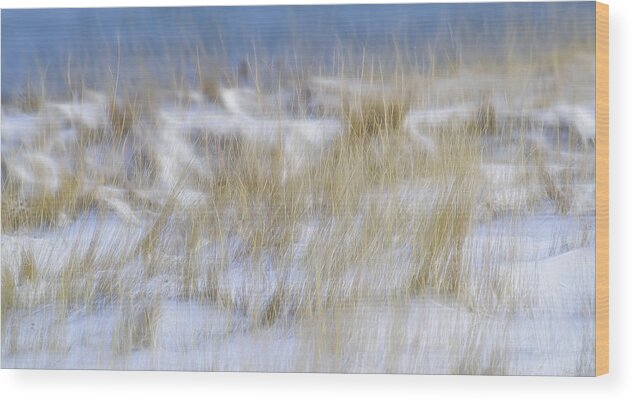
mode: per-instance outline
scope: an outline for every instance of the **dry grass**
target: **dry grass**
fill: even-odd
[[[3,187],[2,202],[2,228],[6,233],[23,228],[44,228],[54,226],[64,219],[79,215],[83,211],[90,209],[92,200],[81,192],[81,178],[69,174],[64,177],[56,190],[52,191],[42,191],[29,198],[25,199],[21,194],[20,183],[8,183]]]
[[[480,132],[487,135],[494,135],[498,132],[498,128],[495,110],[491,100],[486,99],[482,101],[476,113],[474,124],[474,128]]]
[[[1,308],[1,317],[2,321],[1,323],[3,331],[3,339],[5,336],[6,323],[9,314],[16,304],[17,294],[15,279],[12,273],[6,265],[2,263],[1,290],[1,300],[0,304]]]
[[[38,272],[35,259],[33,252],[29,250],[23,249],[21,257],[21,265],[19,273],[19,278],[20,282],[34,282],[37,278]]]
[[[416,236],[415,253],[418,266],[417,273],[411,281],[411,291],[418,292],[428,287],[430,287],[440,293],[457,296],[465,289],[461,289],[469,279],[464,276],[463,265],[463,247],[473,225],[473,208],[474,202],[473,191],[463,177],[450,183],[448,192],[441,195],[432,208],[430,215],[421,221]]]
[[[382,136],[399,135],[405,115],[409,111],[410,105],[409,95],[406,93],[398,93],[391,95],[384,94],[381,98],[375,99],[367,99],[364,97],[357,100],[349,100],[344,102],[342,106],[342,118],[346,125],[345,134],[352,141],[363,143]]]
[[[44,83],[41,83],[40,88],[35,88],[33,83],[28,79],[19,97],[18,102],[18,107],[26,113],[36,113],[40,112],[43,108],[45,104],[45,100]]]
[[[547,165],[546,158],[543,151],[537,150],[535,153],[536,168],[538,179],[542,186],[546,195],[554,204],[558,213],[562,214],[566,214],[569,212],[572,205],[573,198],[572,189],[570,185],[570,178],[564,173],[563,177],[557,172],[555,172]]]
[[[178,350],[216,356],[252,346],[263,354],[268,336],[299,343],[292,366],[302,370],[351,370],[365,367],[388,372],[424,372],[428,367],[408,356],[438,356],[438,346],[451,332],[456,346],[437,371],[464,374],[511,374],[510,345],[493,343],[486,337],[503,331],[495,326],[515,315],[534,315],[535,296],[529,273],[520,272],[518,260],[526,256],[522,237],[483,235],[483,229],[504,220],[543,213],[543,203],[552,203],[560,215],[574,212],[576,185],[590,182],[594,177],[572,158],[586,159],[585,150],[568,148],[563,170],[552,170],[560,153],[532,153],[532,128],[523,115],[516,121],[503,121],[492,100],[496,87],[456,94],[443,92],[443,80],[459,80],[460,68],[439,78],[435,72],[414,71],[408,79],[415,83],[406,88],[401,65],[379,77],[360,70],[351,75],[342,68],[334,84],[344,89],[319,92],[298,77],[268,87],[255,62],[239,79],[255,79],[255,105],[273,113],[235,116],[221,101],[222,81],[197,69],[198,90],[205,96],[201,109],[208,108],[221,117],[212,116],[181,102],[170,106],[184,126],[169,125],[169,112],[161,109],[160,87],[109,95],[102,127],[72,124],[76,138],[52,141],[53,132],[39,137],[40,144],[23,143],[58,160],[66,158],[73,170],[65,171],[56,190],[28,192],[18,178],[5,176],[3,157],[2,210],[3,239],[37,231],[62,240],[52,246],[42,245],[37,253],[22,244],[18,266],[2,270],[2,323],[22,299],[34,311],[45,305],[59,311],[58,322],[111,310],[116,319],[107,324],[111,339],[96,346],[112,353],[108,365],[145,353],[161,355],[173,340]],[[333,119],[340,127],[332,138],[320,142],[318,131],[306,133],[306,148],[292,148],[287,121],[318,125],[322,118]],[[449,101],[480,105],[474,110],[433,124],[420,124],[416,133],[408,123],[413,113],[451,105]],[[194,330],[186,340],[161,339],[163,314],[183,306],[190,310],[201,308],[205,313],[171,331]],[[483,166],[512,166],[513,177],[503,182],[484,178]],[[433,330],[423,327],[439,313],[441,323],[452,319],[448,311],[461,311],[460,328],[451,331],[440,324]],[[248,137],[250,128],[280,123],[274,139]],[[512,197],[499,210],[489,205],[490,194],[510,188]],[[253,353],[236,362],[238,368],[258,368],[266,358]],[[272,105],[286,89],[299,104],[288,107]],[[367,91],[348,89],[347,82],[353,74]],[[71,226],[84,218],[95,225],[72,232]],[[433,151],[417,145],[416,134],[435,146]],[[579,359],[577,371],[584,372],[590,363]],[[540,190],[523,197],[522,188],[536,187]],[[420,317],[409,313],[422,305]],[[182,324],[179,312],[169,318]],[[216,349],[204,354],[202,344]],[[508,96],[524,96],[510,88]],[[217,117],[209,127],[203,123]]]
[[[209,101],[214,102],[219,102],[221,99],[221,87],[218,81],[211,77],[201,77],[200,82],[200,89],[202,93],[206,96]]]
[[[136,298],[121,301],[121,315],[116,329],[113,335],[113,351],[116,355],[127,354],[138,349],[151,347],[155,341],[155,338],[160,316],[160,306],[157,300],[148,300]]]

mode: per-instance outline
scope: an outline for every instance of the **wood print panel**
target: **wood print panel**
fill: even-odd
[[[600,375],[608,373],[609,361],[609,17],[608,5],[597,3],[596,55],[597,59],[596,81],[597,105],[596,110],[597,132],[597,207],[596,211],[597,221],[597,250],[596,285],[596,374]]]
[[[593,376],[607,371],[608,308],[607,287],[607,10],[594,2],[507,3],[2,10],[1,230],[2,274],[2,368]]]

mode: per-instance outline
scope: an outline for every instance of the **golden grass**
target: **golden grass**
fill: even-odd
[[[38,272],[36,264],[35,257],[31,250],[22,249],[21,264],[19,274],[19,278],[20,282],[34,282],[37,278]]]
[[[159,303],[156,299],[148,300],[135,298],[121,301],[121,316],[117,327],[113,335],[113,352],[117,355],[124,355],[136,350],[149,347],[155,342],[155,338],[158,327],[160,315],[160,308]]]
[[[416,292],[429,287],[443,294],[458,295],[465,280],[463,276],[463,246],[473,224],[473,200],[472,191],[461,178],[451,182],[449,192],[441,195],[432,208],[430,216],[420,222],[416,238],[415,253],[418,264],[418,271],[411,283],[411,289]]]
[[[536,168],[538,179],[542,185],[546,195],[555,205],[556,209],[559,214],[566,214],[569,212],[572,205],[572,198],[573,196],[570,184],[570,178],[565,175],[560,179],[556,173],[549,170],[548,166],[546,165],[544,153],[538,150],[535,153]]]
[[[496,116],[495,109],[490,99],[484,99],[481,103],[476,113],[474,125],[475,129],[487,135],[495,135],[498,131],[497,121]]]
[[[63,219],[79,215],[83,211],[87,210],[92,206],[92,201],[89,196],[82,194],[81,189],[81,177],[68,174],[63,177],[57,189],[50,191],[41,191],[32,197],[24,199],[21,194],[20,183],[8,183],[3,187],[2,200],[2,230],[8,233],[24,227],[29,228],[35,228],[50,227],[57,224]]]
[[[349,100],[342,105],[342,114],[343,120],[346,124],[345,133],[352,141],[365,142],[383,135],[399,135],[405,114],[409,111],[410,105],[409,95],[406,93],[398,93],[393,95],[384,95],[383,99],[368,99],[364,97],[357,100]]]
[[[110,107],[108,111],[108,115],[113,137],[117,139],[120,139],[127,135],[131,132],[138,117],[138,111],[133,103],[126,101],[123,105],[119,105],[114,100],[110,102]]]
[[[52,281],[47,302],[60,310],[62,323],[72,312],[89,313],[99,303],[118,312],[110,347],[115,360],[134,351],[157,351],[163,302],[196,303],[227,318],[222,334],[213,333],[213,343],[240,331],[251,336],[299,326],[305,349],[305,369],[348,370],[348,355],[364,361],[361,351],[387,354],[383,368],[394,373],[404,369],[398,357],[408,352],[404,345],[419,345],[401,330],[411,324],[403,311],[428,297],[471,315],[533,313],[531,286],[517,270],[521,244],[512,238],[501,246],[494,238],[478,244],[476,230],[499,218],[534,214],[544,200],[552,202],[560,215],[573,211],[573,184],[593,179],[590,172],[568,162],[570,174],[551,171],[556,154],[530,154],[529,127],[522,122],[502,123],[490,97],[463,95],[481,105],[465,118],[454,116],[422,133],[435,145],[435,152],[418,148],[405,123],[411,111],[434,107],[434,97],[436,80],[455,79],[459,71],[440,77],[418,73],[429,87],[410,89],[396,71],[390,80],[359,73],[362,83],[382,89],[360,94],[343,92],[334,95],[336,113],[326,114],[341,123],[341,133],[295,168],[282,137],[265,145],[236,134],[221,135],[210,129],[199,133],[182,132],[183,141],[157,146],[163,137],[155,88],[109,98],[104,128],[79,128],[79,138],[69,146],[41,147],[56,158],[68,157],[76,169],[66,173],[55,191],[42,191],[26,198],[20,181],[2,176],[2,232],[8,236],[33,230],[60,230],[84,215],[96,216],[96,232],[81,231],[81,236],[93,236],[87,249],[71,243],[63,246],[75,248],[57,271],[50,272],[51,259],[61,250],[37,252],[22,247],[19,267],[2,270],[2,326],[27,284],[30,290]],[[476,322],[456,331],[464,347],[448,352],[455,357],[446,371],[461,374],[504,374],[510,371],[506,345],[492,345],[483,338],[492,330]],[[496,181],[483,179],[483,164],[517,166],[518,179],[508,180],[513,189],[537,185],[539,196],[511,199],[508,210],[487,211],[487,195],[501,189]],[[116,227],[126,227],[113,235],[106,230],[115,210],[99,192],[99,185],[121,192],[117,199],[135,219],[125,223],[113,217]],[[222,82],[199,72],[199,89],[215,109],[221,107]],[[319,98],[319,90],[306,90],[298,77],[293,113],[307,115],[306,104]],[[380,326],[360,311],[367,305],[390,306],[389,327],[380,333]],[[497,145],[515,146],[512,156],[496,156]],[[33,290],[21,296],[35,306],[43,299]],[[256,83],[258,103],[270,96]],[[201,196],[195,204],[185,201],[191,192]],[[589,363],[580,359],[578,372],[584,371]],[[271,113],[268,120],[290,119]],[[104,161],[89,160],[96,151]],[[174,169],[166,180],[164,166]],[[342,71],[339,77],[344,84],[348,76]]]
[[[217,102],[221,101],[221,87],[219,82],[215,79],[211,77],[201,77],[199,82],[201,92],[206,96],[209,101],[213,102]]]
[[[5,335],[6,324],[9,312],[16,306],[17,292],[14,276],[7,266],[3,262],[2,267],[1,282],[1,299],[0,303],[1,309],[1,323],[3,331],[3,338]]]
[[[28,113],[36,113],[40,112],[43,108],[45,104],[45,99],[44,86],[42,85],[38,91],[33,85],[29,79],[27,81],[18,100],[18,106],[23,112]]]

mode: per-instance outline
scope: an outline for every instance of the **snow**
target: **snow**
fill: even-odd
[[[72,163],[82,157],[87,171],[81,190],[95,201],[93,208],[61,220],[46,230],[2,231],[3,268],[19,279],[24,249],[33,253],[39,272],[37,283],[18,279],[17,289],[25,303],[9,313],[3,332],[2,367],[204,370],[447,373],[467,372],[515,374],[592,375],[594,348],[594,177],[581,174],[570,179],[570,208],[558,214],[540,182],[528,177],[532,167],[515,154],[518,138],[502,144],[472,172],[481,187],[474,224],[462,250],[469,282],[466,300],[449,297],[429,289],[422,294],[404,294],[416,266],[411,245],[397,235],[387,253],[377,243],[369,247],[369,259],[357,261],[352,256],[365,224],[353,211],[347,216],[325,219],[318,215],[294,223],[292,249],[281,254],[244,255],[245,244],[257,234],[257,224],[242,231],[228,228],[235,204],[205,224],[227,233],[222,239],[204,236],[187,252],[176,222],[190,210],[213,212],[213,195],[199,188],[200,182],[213,177],[217,154],[205,155],[202,144],[217,144],[220,139],[240,141],[258,152],[281,150],[283,159],[282,183],[309,170],[344,132],[344,123],[336,116],[297,115],[282,108],[277,115],[271,113],[288,94],[260,94],[253,88],[222,88],[220,103],[207,102],[197,91],[175,96],[192,100],[191,106],[163,103],[156,112],[151,132],[138,121],[122,155],[111,155],[108,143],[87,145],[81,156],[73,153],[83,127],[102,129],[108,125],[105,95],[93,92],[81,102],[51,102],[41,113],[27,114],[2,108],[2,174],[21,184],[25,200],[42,192],[55,193]],[[530,117],[534,127],[568,126],[581,140],[581,147],[558,152],[552,148],[553,134],[547,130],[531,130],[523,140],[542,149],[548,159],[544,169],[557,183],[588,160],[594,141],[594,112],[586,106],[561,102],[550,108],[500,109],[499,119],[513,121]],[[478,110],[478,103],[458,102],[440,108],[414,103],[402,122],[411,146],[439,158],[439,142],[433,130],[456,120],[469,121]],[[393,208],[404,221],[431,208],[452,177],[397,182],[390,190],[369,190],[360,205]],[[70,262],[92,255],[98,263],[84,287],[92,302],[69,304],[66,310],[49,300]],[[313,100],[327,110],[342,92],[367,96],[391,89],[357,81],[327,77],[310,80]],[[183,295],[183,272],[194,257],[200,264],[194,287],[205,287],[210,276],[219,284],[208,298],[189,299]],[[122,178],[129,176],[131,155],[142,150],[151,162],[156,181],[144,188]],[[129,317],[148,317],[156,312],[150,339],[122,352],[115,352],[137,328],[123,325]],[[174,188],[175,212],[164,223],[156,250],[148,257],[140,247],[157,224]],[[283,309],[272,323],[265,323],[267,310],[282,296]],[[308,307],[316,298],[326,304],[335,294],[342,299],[336,308]],[[34,146],[43,127],[49,127],[41,147]],[[314,253],[323,266],[311,266],[307,254]],[[340,257],[346,262],[341,272],[332,269]],[[342,243],[331,243],[343,229]],[[147,277],[148,264],[156,273]],[[100,172],[116,179],[102,179]]]

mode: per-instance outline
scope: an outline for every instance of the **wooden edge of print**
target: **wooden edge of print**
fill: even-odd
[[[609,148],[609,26],[609,12],[608,5],[596,2],[596,9],[596,132],[596,275],[595,324],[596,328],[595,349],[595,372],[597,376],[608,373],[609,369]]]

